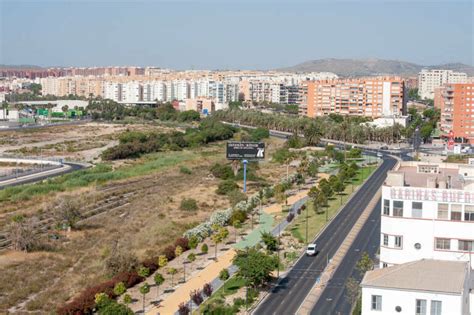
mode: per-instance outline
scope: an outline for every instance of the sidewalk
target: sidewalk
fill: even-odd
[[[185,283],[181,285],[172,293],[165,298],[158,307],[154,306],[146,310],[146,314],[154,315],[158,314],[162,315],[175,314],[178,309],[179,304],[189,302],[189,293],[194,290],[200,290],[205,283],[211,283],[215,291],[222,283],[218,278],[220,270],[228,268],[232,275],[237,269],[232,265],[232,261],[236,253],[236,249],[242,249],[253,246],[259,242],[261,238],[261,232],[265,231],[276,235],[279,230],[284,230],[288,222],[284,220],[274,227],[274,214],[282,212],[282,204],[274,204],[262,209],[262,212],[259,217],[259,224],[247,235],[234,245],[234,249],[231,249],[219,256],[217,261],[212,262],[208,265],[195,276]],[[290,211],[294,212],[299,207],[306,201],[309,188],[298,192],[294,195],[288,197],[288,203],[291,207]]]
[[[162,315],[173,314],[177,311],[180,303],[187,303],[189,299],[189,293],[194,290],[198,289],[202,289],[203,285],[206,283],[212,282],[215,278],[218,278],[219,273],[222,269],[232,265],[232,260],[236,254],[235,250],[231,249],[224,254],[218,257],[218,260],[210,264],[204,269],[199,274],[180,286],[162,302],[159,307],[153,307],[145,313],[154,315],[158,313]]]

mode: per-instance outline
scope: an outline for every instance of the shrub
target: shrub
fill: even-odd
[[[147,259],[142,262],[142,266],[149,269],[150,273],[154,273],[158,268],[159,267],[157,263],[157,259],[155,258],[151,258]]]
[[[180,169],[180,173],[189,175],[192,174],[192,171],[188,168],[184,166],[181,166]]]
[[[178,307],[178,311],[179,315],[186,315],[190,314],[190,310],[187,304],[184,303],[180,303]]]
[[[191,291],[190,296],[191,300],[197,305],[199,306],[203,301],[203,299],[202,294],[200,290],[193,290],[195,291]]]
[[[183,253],[183,251],[182,247],[178,245],[177,247],[176,245],[175,252],[175,256],[178,257]]]
[[[208,245],[204,243],[201,247],[201,253],[206,254],[208,253]]]
[[[177,247],[179,246],[185,251],[190,249],[190,240],[184,237],[177,238],[174,245]]]
[[[234,174],[232,169],[230,165],[215,163],[210,169],[212,174],[217,178],[225,180],[234,178]]]
[[[197,248],[197,246],[199,243],[199,241],[197,237],[195,236],[191,236],[188,243],[190,248],[193,249]]]
[[[220,195],[225,195],[229,193],[234,190],[237,190],[239,187],[234,181],[230,180],[226,180],[219,183],[216,193]]]
[[[210,297],[212,295],[213,291],[213,289],[210,283],[205,283],[207,284],[204,284],[203,288],[203,292],[206,297]]]
[[[294,218],[294,214],[292,212],[288,214],[287,219],[286,217],[287,222],[291,222]]]
[[[302,208],[300,207],[298,208],[297,209],[297,214],[300,215],[302,210]]]
[[[150,274],[150,270],[147,268],[143,266],[141,266],[138,270],[138,272],[137,272],[139,276],[145,278],[149,276]]]
[[[227,194],[230,203],[232,207],[242,201],[246,201],[247,199],[246,195],[240,191],[236,189],[231,191]]]
[[[233,226],[234,222],[243,222],[247,219],[247,215],[246,211],[240,210],[237,210],[233,211],[230,221],[230,222]]]
[[[167,265],[168,261],[167,257],[164,255],[160,255],[158,258],[158,264],[160,268],[165,267]]]
[[[126,289],[125,284],[123,282],[119,282],[115,285],[114,290],[114,294],[118,296],[123,295],[121,294],[125,293]]]
[[[234,298],[233,302],[235,306],[239,308],[245,304],[245,300],[244,299],[239,297],[240,298]]]
[[[186,211],[195,211],[199,208],[198,207],[196,200],[191,198],[184,198],[183,200],[182,198],[180,205],[180,209]]]
[[[173,260],[176,257],[175,252],[175,246],[171,245],[164,249],[163,253],[169,261]]]

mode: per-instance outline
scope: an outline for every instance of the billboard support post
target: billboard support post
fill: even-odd
[[[248,161],[247,160],[243,160],[244,169],[243,170],[243,192],[246,193],[246,179],[247,165]]]

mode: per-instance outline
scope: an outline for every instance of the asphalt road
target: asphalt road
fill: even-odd
[[[345,284],[350,277],[355,278],[359,283],[362,279],[363,275],[356,269],[356,265],[360,258],[363,252],[367,252],[372,259],[374,258],[380,243],[380,199],[369,217],[367,222],[363,227],[354,241],[349,250],[321,295],[317,303],[311,312],[312,315],[340,314],[341,315],[350,314],[352,306],[347,299],[347,292]]]
[[[273,289],[270,294],[259,306],[253,314],[295,314],[301,304],[327,264],[327,259],[332,257],[336,252],[357,220],[385,179],[387,171],[393,168],[396,163],[395,159],[386,156],[381,166],[375,171],[373,175],[356,193],[351,200],[332,221],[316,240],[319,252],[315,257],[311,257],[303,256],[280,282],[278,286]],[[363,227],[364,232],[370,225],[378,234],[378,231],[373,222],[369,220]],[[357,255],[351,254],[347,256],[355,256],[355,261],[357,261]],[[348,272],[352,272],[354,268],[348,268]],[[333,314],[331,312],[323,314]],[[375,218],[376,221],[380,219]]]
[[[86,166],[79,164],[67,162],[63,164],[70,166],[70,168],[63,171],[52,174],[47,174],[37,173],[36,176],[27,179],[21,180],[21,177],[19,177],[19,181],[6,184],[4,184],[0,185],[0,190],[11,186],[15,186],[20,185],[33,183],[57,176],[63,175],[71,172],[85,168]]]

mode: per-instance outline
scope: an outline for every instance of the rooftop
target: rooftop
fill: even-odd
[[[402,162],[399,167],[399,168],[393,171],[389,171],[385,183],[386,186],[399,186],[425,188],[460,189],[461,190],[472,190],[472,184],[474,181],[474,165],[465,164],[443,163],[411,162]]]
[[[399,289],[413,291],[428,291],[442,293],[455,293],[460,294],[463,292],[465,281],[467,281],[468,266],[469,262],[462,262],[425,259],[375,270],[367,272],[364,277],[361,284],[362,287],[371,287],[395,289]]]

